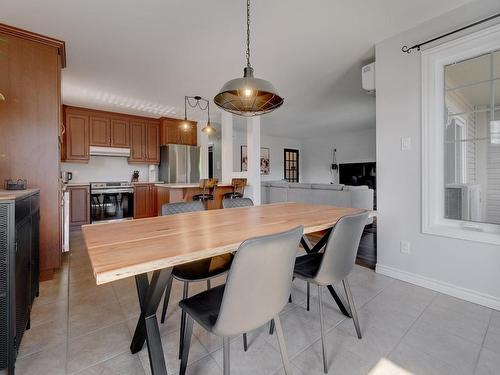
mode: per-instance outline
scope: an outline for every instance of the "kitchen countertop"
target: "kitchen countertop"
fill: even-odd
[[[0,190],[0,201],[3,200],[13,200],[27,196],[31,195],[40,191],[40,189],[36,189],[16,190],[2,190],[4,189]]]
[[[158,183],[154,185],[158,187],[159,187],[175,189],[190,188],[199,188],[199,183]],[[233,185],[230,183],[219,183],[218,182],[217,187],[228,187]]]

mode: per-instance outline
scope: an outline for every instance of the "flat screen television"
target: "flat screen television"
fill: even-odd
[[[376,162],[366,162],[364,163],[351,163],[339,164],[339,182],[342,184],[355,186],[366,185],[371,189],[376,190]]]

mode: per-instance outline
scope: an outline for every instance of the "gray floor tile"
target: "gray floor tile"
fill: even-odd
[[[56,320],[33,327],[25,332],[22,340],[20,349],[18,354],[18,358],[44,350],[57,345],[63,344],[67,342],[67,323],[65,318],[61,320]]]
[[[494,352],[490,350],[483,348],[481,352],[475,374],[478,375],[498,375],[500,372],[500,355],[498,352]]]
[[[484,347],[493,351],[500,353],[500,325],[498,326],[491,324],[488,329],[485,339],[484,343]]]
[[[74,373],[128,351],[131,340],[131,336],[126,325],[123,322],[115,325],[107,327],[84,336],[81,336],[69,342],[68,361],[68,373]]]
[[[66,345],[63,344],[58,346],[52,347],[20,359],[18,358],[16,362],[16,374],[21,375],[45,375],[49,374],[54,375],[65,375],[66,357]]]
[[[417,375],[442,375],[444,374],[465,375],[469,373],[448,364],[435,357],[429,355],[409,345],[402,343],[392,352],[388,358],[390,362],[407,373]],[[382,367],[374,374],[383,374]]]
[[[480,349],[480,345],[474,343],[439,328],[422,323],[417,322],[403,339],[403,342],[416,348],[425,353],[435,357],[451,365],[472,373],[478,357]]]
[[[124,353],[95,365],[81,371],[76,374],[80,375],[144,375],[145,373],[140,360],[137,355],[133,355],[129,353]]]

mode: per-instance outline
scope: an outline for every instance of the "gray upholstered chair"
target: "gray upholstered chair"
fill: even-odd
[[[224,198],[222,202],[222,207],[225,208],[234,208],[243,207],[254,206],[253,201],[249,198]]]
[[[208,290],[210,287],[210,279],[221,275],[225,273],[229,270],[233,258],[233,254],[227,254],[188,263],[173,267],[171,275],[166,288],[161,318],[161,323],[164,323],[169,301],[172,284],[174,278],[183,282],[183,299],[188,297],[189,282],[206,281]],[[191,201],[189,202],[182,202],[166,204],[162,205],[162,216],[189,212],[204,211],[205,207],[202,201]],[[184,331],[186,316],[185,312],[182,312],[180,329],[181,333],[181,339]],[[179,345],[179,359],[182,352],[182,338]],[[247,347],[246,335],[244,336],[245,350]]]
[[[362,337],[355,306],[348,281],[348,276],[353,269],[362,233],[369,213],[365,211],[359,214],[346,216],[342,217],[337,223],[330,234],[323,253],[315,253],[302,256],[297,258],[294,273],[295,277],[318,286],[319,306],[324,372],[328,373],[328,366],[324,333],[324,327],[322,293],[322,287],[342,282],[344,287],[351,316],[359,339]]]
[[[230,337],[234,336],[256,329],[270,321],[274,321],[284,367],[287,375],[291,374],[289,361],[285,345],[279,314],[288,301],[290,293],[295,259],[300,239],[303,233],[303,226],[285,232],[246,240],[240,246],[235,256],[225,284],[211,289],[189,298],[181,301],[179,306],[188,314],[184,339],[185,341],[181,360],[180,375],[185,375],[194,320],[210,333],[223,337],[223,375],[229,375],[230,371]]]

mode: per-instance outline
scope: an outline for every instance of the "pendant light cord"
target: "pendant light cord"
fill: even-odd
[[[247,67],[251,67],[250,60],[250,0],[247,0],[247,46],[246,55],[247,63]]]

